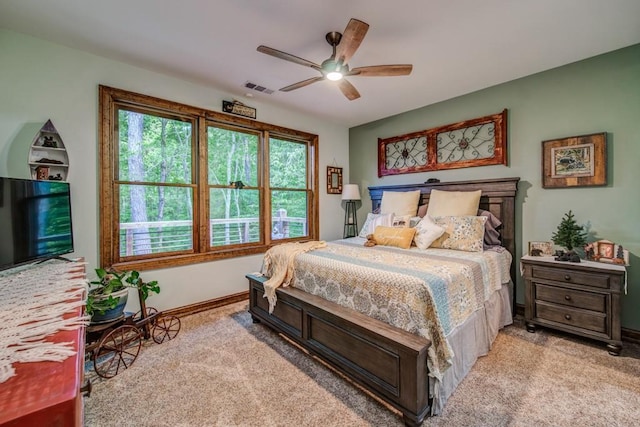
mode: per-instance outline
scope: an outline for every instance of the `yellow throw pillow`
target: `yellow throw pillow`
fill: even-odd
[[[415,233],[415,228],[403,228],[395,227],[377,226],[374,232],[374,240],[378,245],[391,246],[407,249],[410,247]]]
[[[477,215],[481,194],[481,190],[465,192],[459,191],[445,191],[433,189],[431,192],[427,210],[427,215],[433,218],[439,216],[473,216]]]

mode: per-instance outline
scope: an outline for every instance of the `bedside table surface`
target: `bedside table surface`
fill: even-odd
[[[553,256],[549,256],[545,257],[525,255],[521,257],[521,260],[530,261],[537,261],[541,263],[551,263],[561,265],[566,267],[577,266],[591,268],[626,272],[626,267],[623,265],[593,261],[583,260],[579,263],[574,263],[566,261],[556,261]]]

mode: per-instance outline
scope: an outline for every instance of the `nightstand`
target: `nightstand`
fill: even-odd
[[[588,261],[577,263],[555,261],[553,257],[535,257],[527,255],[521,258],[521,267],[525,283],[525,324],[529,332],[535,332],[536,326],[543,326],[606,342],[609,353],[617,356],[622,349],[620,315],[620,295],[625,283],[626,270],[624,266]]]

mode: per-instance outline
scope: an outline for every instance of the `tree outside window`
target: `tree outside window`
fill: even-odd
[[[192,263],[262,252],[275,243],[283,241],[318,239],[317,136],[301,132],[107,87],[101,86],[101,180],[101,265],[106,266],[121,266],[140,270]]]

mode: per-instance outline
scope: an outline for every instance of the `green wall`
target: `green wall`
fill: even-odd
[[[628,269],[628,294],[622,297],[622,326],[640,331],[640,44],[630,47],[533,75],[350,129],[350,182],[360,184],[364,200],[358,212],[360,224],[372,206],[365,196],[367,186],[423,182],[432,177],[445,181],[508,177],[520,177],[516,216],[517,258],[526,253],[528,241],[549,241],[566,211],[572,210],[579,224],[585,225],[594,239],[609,239],[630,250],[631,265]],[[508,166],[488,166],[424,173],[399,175],[377,178],[377,140],[500,112],[508,108]],[[606,187],[543,189],[541,183],[541,141],[607,131],[608,147],[607,153],[608,183]],[[523,303],[523,280],[518,276],[517,290],[519,303]]]

